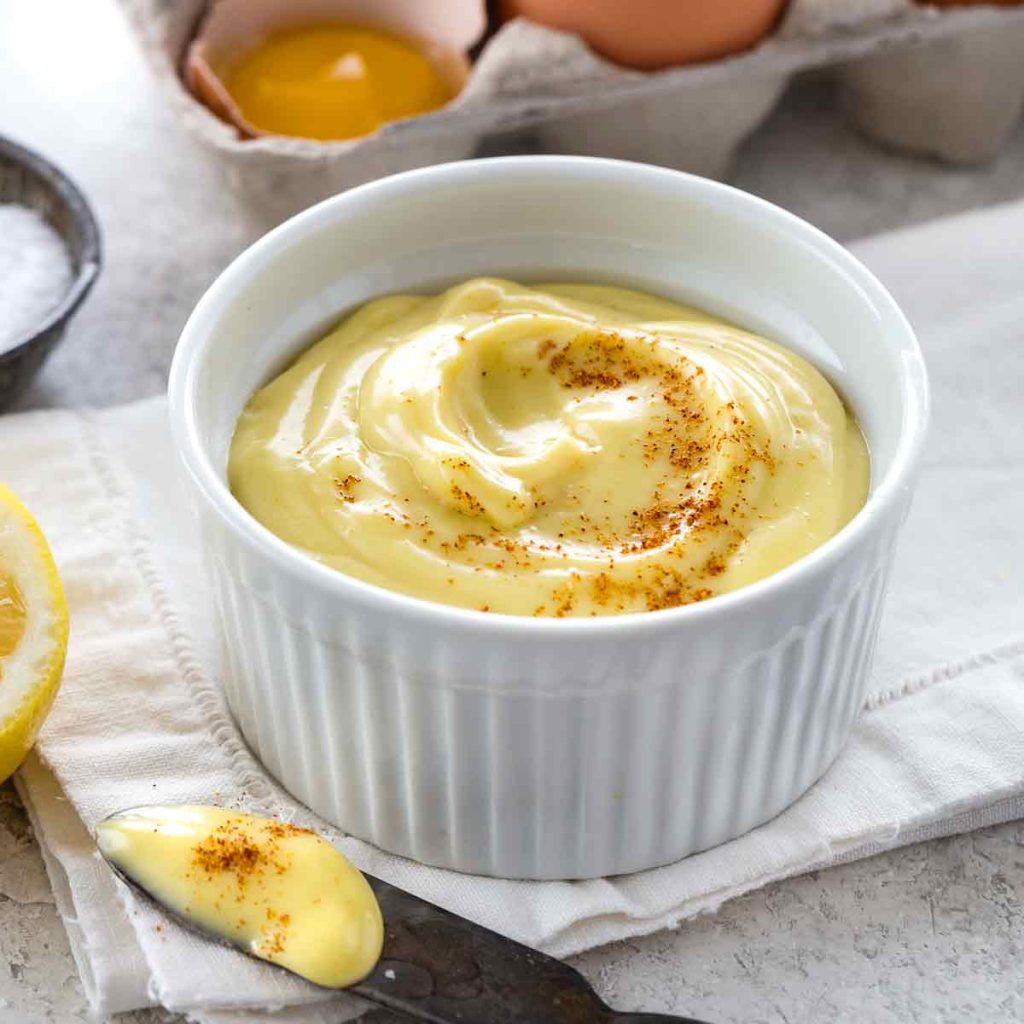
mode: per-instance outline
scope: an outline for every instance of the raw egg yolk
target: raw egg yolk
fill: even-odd
[[[352,139],[372,132],[384,123],[438,109],[452,98],[452,90],[432,62],[414,43],[373,28],[324,25],[295,28],[273,33],[237,60],[226,76],[225,85],[246,119],[255,127],[267,133],[327,140]]]

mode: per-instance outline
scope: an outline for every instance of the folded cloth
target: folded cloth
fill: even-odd
[[[36,828],[91,1004],[101,1014],[157,1002],[214,1024],[244,1021],[260,1010],[274,1022],[340,1020],[363,1011],[357,999],[324,991],[185,932],[112,881],[88,838],[97,820],[114,810],[149,802],[223,802],[281,816],[322,830],[360,867],[529,944],[561,956],[669,926],[773,880],[916,841],[1024,816],[1024,435],[1020,420],[1024,387],[1024,203],[898,232],[853,247],[893,290],[920,332],[933,382],[934,422],[917,498],[900,546],[866,707],[843,754],[820,782],[787,812],[737,840],[666,867],[624,877],[571,883],[506,881],[468,876],[406,862],[333,830],[284,793],[249,754],[225,709],[217,682],[217,625],[206,593],[194,526],[177,485],[163,399],[101,412],[40,412],[5,418],[0,474],[32,506],[52,542],[71,604],[73,631],[63,689],[33,754],[17,781]]]

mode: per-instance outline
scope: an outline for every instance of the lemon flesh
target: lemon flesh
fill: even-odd
[[[0,574],[0,679],[2,679],[3,667],[3,660],[12,654],[17,648],[24,634],[27,615],[24,598],[14,579],[4,574]]]
[[[11,775],[27,754],[56,696],[64,665],[68,635],[68,612],[62,586],[47,542],[31,514],[7,488],[0,484],[0,782]]]

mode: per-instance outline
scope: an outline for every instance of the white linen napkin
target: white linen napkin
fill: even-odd
[[[204,584],[194,530],[177,485],[162,399],[97,413],[39,412],[4,419],[0,474],[36,512],[53,545],[71,605],[73,632],[63,689],[33,755],[18,776],[92,1006],[100,1015],[156,1002],[215,1024],[239,1021],[264,1008],[272,1021],[316,1021],[362,1011],[352,997],[332,995],[180,930],[116,885],[94,854],[88,832],[107,812],[145,802],[225,802],[290,818],[325,831],[360,867],[529,944],[562,956],[607,942],[664,928],[773,880],[915,841],[1024,816],[1024,221],[1024,203],[943,221],[853,246],[892,289],[920,333],[934,388],[934,421],[918,495],[899,549],[868,700],[849,745],[824,779],[790,809],[746,836],[668,867],[617,878],[573,883],[500,881],[419,866],[338,834],[282,792],[251,757],[226,713],[217,684],[217,629]]]

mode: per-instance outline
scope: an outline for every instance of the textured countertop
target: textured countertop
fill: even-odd
[[[611,1003],[632,1009],[696,1014],[718,1024],[943,1022],[999,1024],[1024,1020],[1024,823],[1013,823],[964,836],[927,843],[771,886],[675,931],[601,949],[574,960]],[[106,269],[93,295],[23,405],[111,404],[161,391],[175,338],[191,306],[222,266],[266,226],[224,190],[206,157],[179,134],[110,0],[7,0],[0,10],[0,131],[38,148],[71,172],[93,200],[105,231]],[[732,181],[800,213],[842,240],[1024,195],[1024,126],[998,161],[979,169],[949,169],[872,148],[843,123],[829,84],[813,79],[795,84],[778,110],[743,147]],[[84,1001],[31,831],[9,784],[0,789],[0,1022],[86,1020]],[[174,1019],[153,1011],[122,1018],[118,1024]]]

